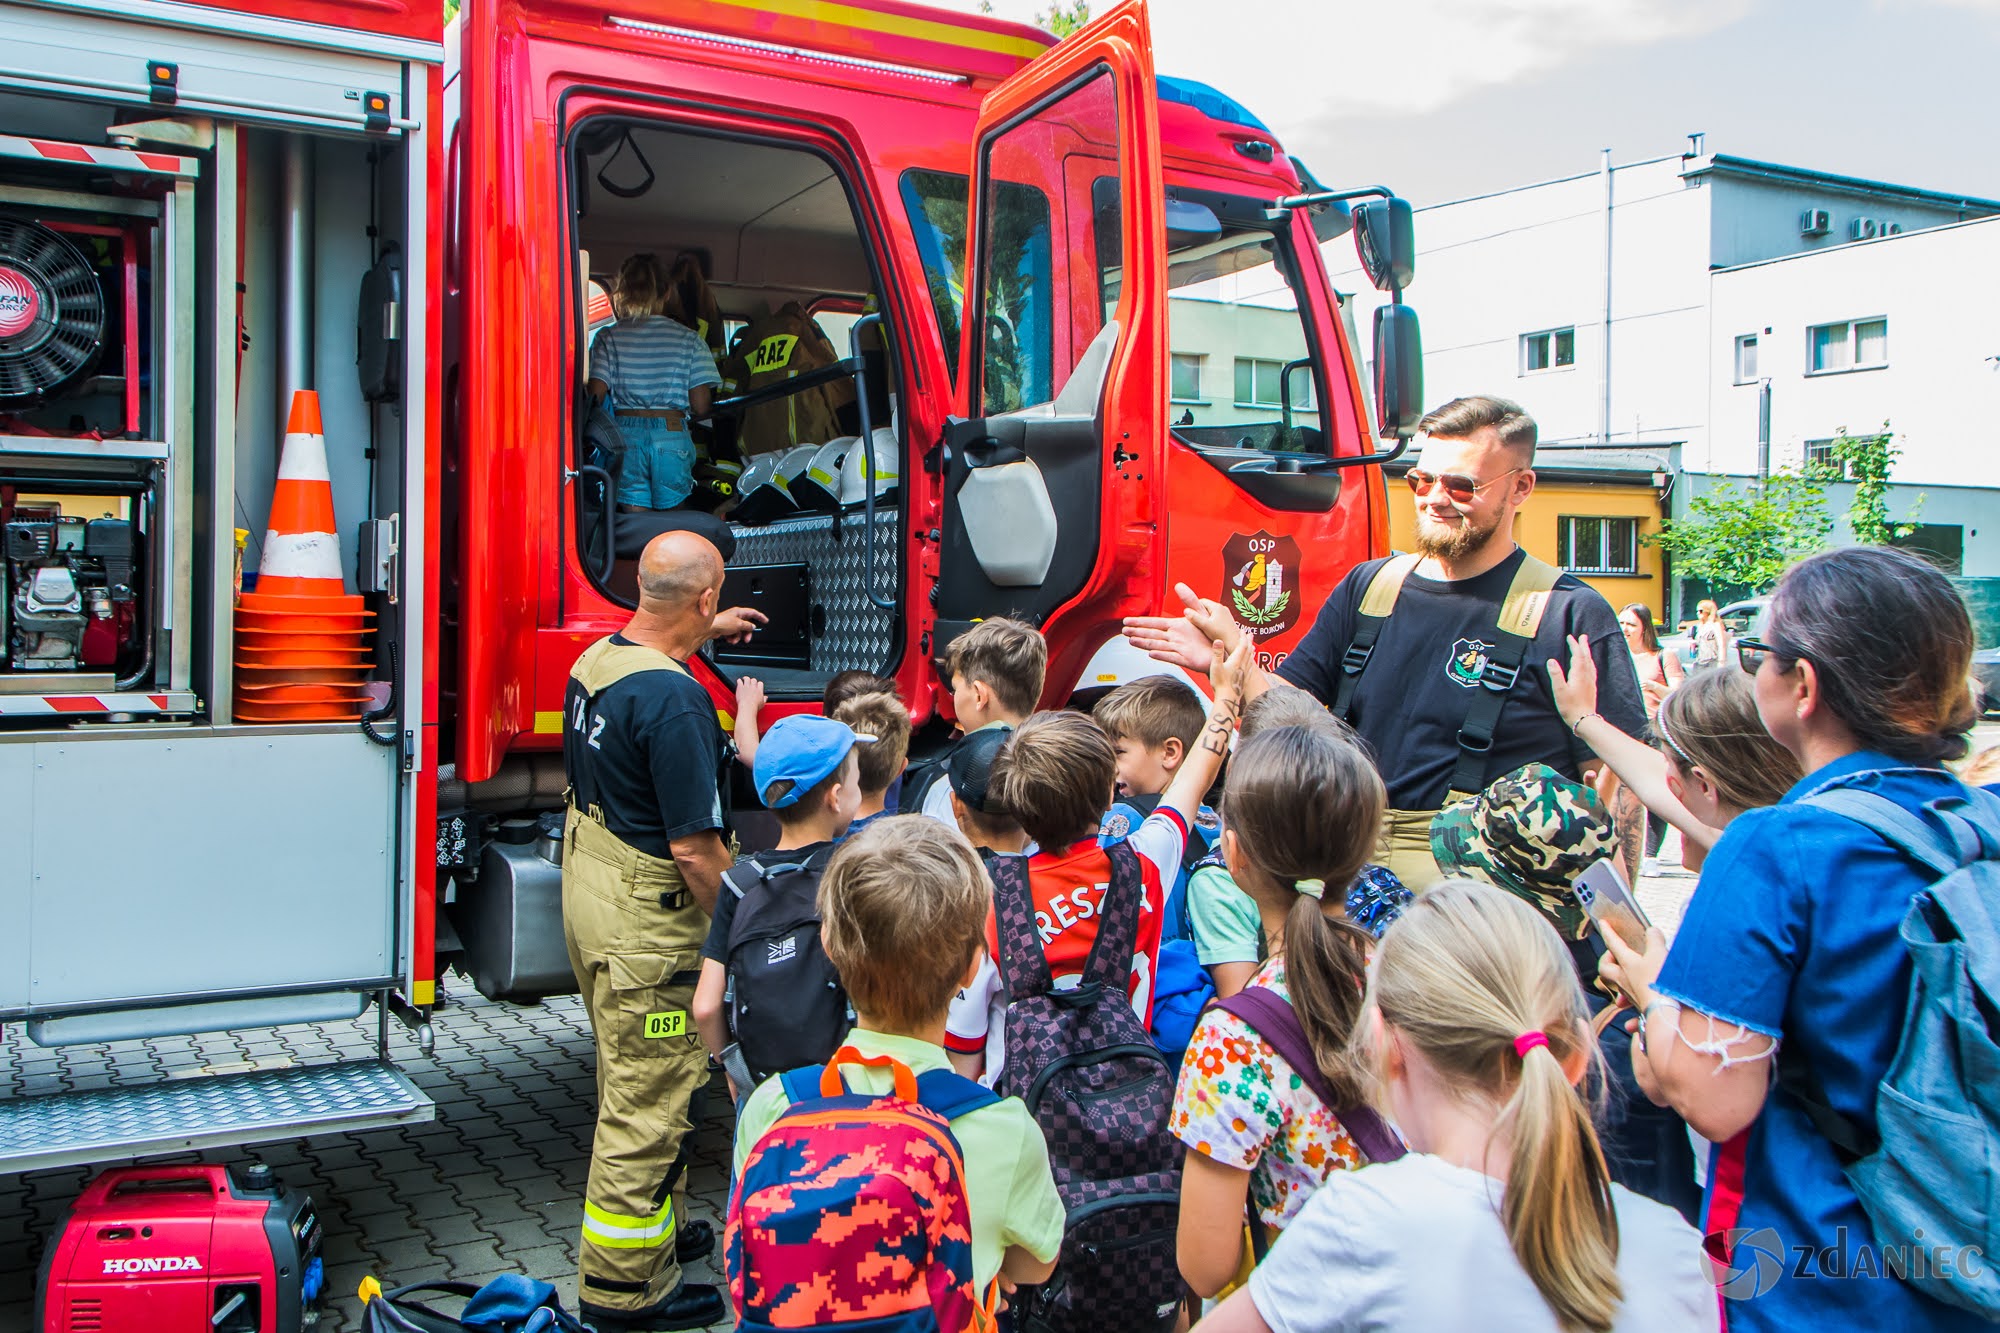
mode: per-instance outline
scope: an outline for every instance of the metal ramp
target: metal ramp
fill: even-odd
[[[0,1173],[22,1172],[318,1134],[360,1131],[433,1120],[436,1107],[406,1076],[382,1060],[322,1064],[0,1100]]]

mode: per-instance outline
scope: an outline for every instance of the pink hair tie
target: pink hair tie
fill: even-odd
[[[1541,1031],[1529,1031],[1521,1034],[1514,1039],[1513,1046],[1518,1056],[1524,1060],[1530,1052],[1537,1047],[1548,1048],[1550,1044],[1547,1035]]]

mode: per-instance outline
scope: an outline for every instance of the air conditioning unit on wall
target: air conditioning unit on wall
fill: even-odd
[[[1825,209],[1808,209],[1801,214],[1799,227],[1801,235],[1807,237],[1823,236],[1829,234],[1831,224],[1829,211]]]
[[[1857,217],[1851,221],[1849,228],[1850,239],[1856,241],[1876,239],[1880,231],[1880,223],[1874,218]]]

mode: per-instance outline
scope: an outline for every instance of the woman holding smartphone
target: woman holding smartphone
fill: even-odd
[[[1765,726],[1808,774],[1775,807],[1743,813],[1716,844],[1670,951],[1656,930],[1642,953],[1610,938],[1603,970],[1637,1007],[1634,1063],[1643,1087],[1721,1147],[1710,1175],[1703,1228],[1726,1252],[1733,1239],[1767,1228],[1787,1252],[1753,1299],[1729,1302],[1731,1330],[1974,1330],[1991,1326],[1884,1272],[1869,1220],[1834,1151],[1794,1096],[1773,1086],[1772,1060],[1788,1045],[1833,1109],[1867,1133],[1876,1130],[1876,1091],[1897,1049],[1912,970],[1898,932],[1914,897],[1936,878],[1864,824],[1802,799],[1841,785],[1875,791],[1922,820],[1927,802],[1969,795],[1942,763],[1963,756],[1975,715],[1967,683],[1974,636],[1964,602],[1935,566],[1889,547],[1859,547],[1813,556],[1792,569],[1776,588],[1764,637],[1737,644]],[[1867,631],[1885,606],[1898,609],[1895,634]],[[1799,1277],[1790,1247],[1810,1247],[1814,1269]],[[1939,1164],[1940,1171],[1984,1169],[1978,1164]]]

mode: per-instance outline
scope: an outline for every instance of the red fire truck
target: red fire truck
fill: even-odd
[[[1341,573],[1387,546],[1379,465],[1411,432],[1420,390],[1414,315],[1392,303],[1372,330],[1373,409],[1318,246],[1352,229],[1369,275],[1397,293],[1410,277],[1409,209],[1383,190],[1325,191],[1245,109],[1201,85],[1154,77],[1143,3],[1128,0],[1059,45],[1033,28],[891,0],[473,0],[441,31],[436,0],[11,0],[0,11],[0,743],[0,798],[14,818],[0,889],[0,1018],[43,1047],[378,1015],[382,1060],[222,1073],[153,1087],[0,1099],[0,1169],[16,1170],[424,1118],[429,1104],[385,1059],[392,1018],[426,1036],[442,968],[460,967],[486,995],[519,1000],[566,991],[556,860],[562,686],[576,653],[628,616],[645,540],[676,525],[706,530],[728,556],[727,600],[765,609],[767,630],[694,664],[726,718],[739,672],[764,681],[775,714],[813,707],[833,673],[858,667],[894,676],[924,737],[950,726],[936,662],[953,637],[984,616],[1021,615],[1049,637],[1049,705],[1152,669],[1117,637],[1122,616],[1157,611],[1181,580],[1232,605],[1269,662],[1283,657]],[[743,466],[739,509],[626,512],[585,396],[593,306],[628,255],[687,256],[705,277],[724,350],[789,311],[834,349],[800,374],[724,392],[709,448]],[[236,590],[253,580],[292,393],[318,391],[348,583],[373,612],[371,711],[356,724],[247,722],[231,709]],[[839,438],[806,434],[800,403],[838,404]],[[737,349],[768,366],[784,344]]]

